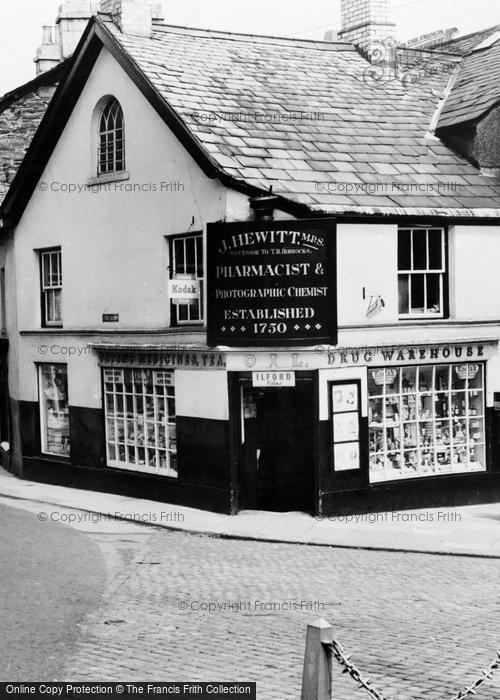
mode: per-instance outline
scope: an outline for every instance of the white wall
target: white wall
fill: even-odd
[[[228,397],[228,380],[226,371],[196,371],[176,370],[175,375],[176,407],[176,412],[178,416],[203,418],[217,420],[228,420],[229,416]]]
[[[338,321],[340,326],[349,325],[372,325],[397,322],[398,318],[397,251],[397,226],[384,224],[339,224],[337,228],[338,301]],[[385,303],[385,308],[370,319],[366,314],[372,292],[381,295]],[[367,293],[367,298],[363,300],[363,287]]]
[[[452,315],[461,320],[500,320],[500,226],[457,226],[450,230],[450,300]]]
[[[112,329],[150,329],[167,327],[169,320],[169,305],[166,292],[168,249],[164,237],[170,234],[201,230],[204,222],[223,218],[225,210],[225,189],[218,183],[206,177],[114,59],[103,50],[16,231],[16,262],[18,270],[18,309],[20,330],[30,330],[40,326],[39,275],[37,248],[61,245],[63,260],[63,312],[65,329],[104,329],[102,313],[119,313],[121,322]],[[121,103],[125,116],[126,164],[131,180],[108,185],[110,191],[66,193],[62,190],[69,185],[84,186],[96,171],[95,141],[92,137],[92,118],[95,106],[103,96],[113,94]],[[132,185],[143,187],[146,191],[125,191]]]

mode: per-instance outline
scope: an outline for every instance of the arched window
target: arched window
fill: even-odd
[[[121,106],[115,98],[110,98],[102,110],[99,121],[98,169],[98,175],[109,173],[117,172],[125,170],[125,138],[123,112]]]

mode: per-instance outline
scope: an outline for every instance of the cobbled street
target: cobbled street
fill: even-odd
[[[335,635],[360,668],[386,696],[395,700],[447,700],[488,667],[500,645],[499,560],[349,550],[228,540],[136,527],[127,533],[127,524],[122,535],[115,524],[110,532],[88,532],[100,545],[108,564],[108,581],[100,606],[81,623],[79,647],[69,661],[64,680],[121,681],[256,681],[259,700],[299,700],[306,624],[322,615],[335,627]],[[367,695],[334,667],[334,700],[363,700]],[[255,603],[320,602],[315,610],[271,611]],[[497,700],[500,696],[499,678],[478,691],[481,700]],[[199,609],[210,603],[227,608],[213,611]]]

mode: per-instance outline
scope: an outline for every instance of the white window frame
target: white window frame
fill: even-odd
[[[106,427],[106,458],[108,467],[143,473],[153,474],[178,479],[177,465],[176,417],[175,408],[175,371],[156,370],[141,368],[121,368],[103,367],[104,410]],[[151,375],[152,393],[146,392],[145,372]],[[169,404],[172,400],[174,404],[173,416],[169,409]],[[131,392],[126,391],[127,386],[132,388]],[[163,392],[158,391],[160,386],[164,388]],[[127,406],[132,406],[132,411],[128,411]],[[161,467],[163,458],[166,466]],[[141,386],[141,391],[137,391],[137,386]],[[120,460],[120,453],[124,458]]]
[[[63,323],[62,302],[63,279],[62,272],[62,251],[60,247],[40,251],[41,284],[42,324],[45,327],[62,327]],[[60,318],[49,318],[50,298],[54,302],[59,292],[59,298]],[[55,274],[53,268],[53,261],[55,255],[57,262],[57,268]],[[48,263],[48,268],[45,267]],[[54,304],[54,310],[56,305]]]
[[[193,306],[187,306],[188,314],[188,318],[183,320],[179,320],[179,307],[174,305],[173,318],[175,326],[198,325],[203,326],[205,323],[205,272],[204,237],[202,232],[198,232],[191,234],[186,234],[173,236],[168,238],[170,253],[170,278],[173,280],[176,274],[189,274],[185,266],[183,270],[177,269],[176,252],[176,242],[184,241],[184,260],[186,260],[186,241],[195,240],[195,260],[201,259],[202,275],[198,274],[197,264],[194,277],[199,283],[200,295],[198,303],[200,318],[193,320],[191,310]]]
[[[399,255],[399,234],[403,231],[410,231],[410,256],[411,264],[410,269],[399,269],[399,259],[398,262],[398,312],[400,320],[415,319],[425,320],[434,319],[441,319],[445,318],[445,304],[447,291],[445,286],[447,271],[446,246],[446,240],[447,232],[445,228],[437,226],[415,227],[407,226],[409,227],[401,226],[398,229],[398,257]],[[426,247],[427,267],[424,269],[414,269],[414,254],[413,237],[415,232],[420,232],[426,231]],[[411,283],[412,277],[424,274],[424,312],[412,311],[412,300]],[[432,270],[429,266],[429,236],[431,231],[435,232],[439,231],[441,236],[441,268]],[[427,275],[439,275],[439,304],[440,308],[439,312],[430,312],[427,308],[427,292],[428,288]],[[406,276],[408,281],[408,313],[399,313],[399,281]]]
[[[120,173],[125,171],[125,129],[123,109],[117,99],[113,97],[107,101],[99,114],[97,128],[97,170],[98,176],[103,176],[115,173]],[[117,120],[119,114],[121,118],[121,129],[117,125]],[[121,158],[117,159],[117,152],[121,149]],[[105,128],[102,128],[103,119],[105,122]]]

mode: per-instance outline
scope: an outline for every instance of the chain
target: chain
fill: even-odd
[[[499,651],[496,658],[487,670],[482,670],[482,676],[477,679],[471,686],[467,687],[452,699],[455,700],[463,700],[471,695],[476,695],[477,689],[481,687],[486,681],[492,678],[496,670],[500,669],[500,651]]]
[[[364,677],[357,667],[351,661],[351,655],[346,655],[339,641],[333,640],[331,644],[326,645],[331,651],[333,655],[343,668],[343,673],[347,673],[357,683],[359,688],[366,690],[372,700],[390,700],[373,687],[371,680]],[[481,676],[470,686],[459,692],[452,700],[466,700],[469,696],[477,694],[477,690],[485,683],[492,678],[494,674],[500,667],[500,650],[496,658],[487,670],[483,670]]]
[[[340,643],[334,640],[328,645],[331,650],[333,655],[343,667],[343,673],[349,674],[358,685],[361,688],[365,689],[373,700],[389,700],[375,689],[372,686],[372,681],[364,677],[357,667],[350,661],[351,657],[350,655],[346,655]]]

